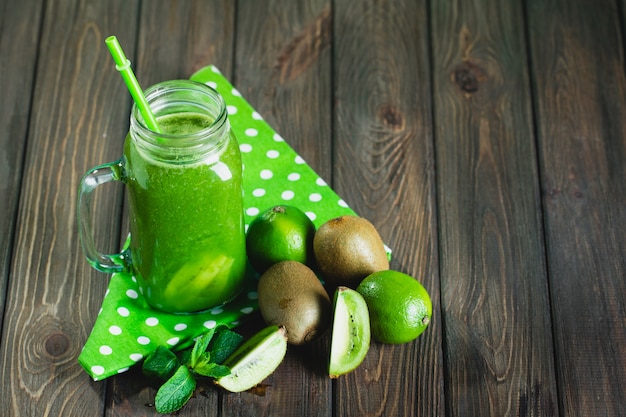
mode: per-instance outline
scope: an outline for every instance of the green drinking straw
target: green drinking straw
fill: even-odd
[[[116,64],[116,70],[119,71],[126,84],[128,89],[136,104],[148,128],[155,132],[160,133],[161,131],[147,101],[143,92],[131,68],[131,63],[126,57],[116,37],[114,36],[108,36],[105,41]]]

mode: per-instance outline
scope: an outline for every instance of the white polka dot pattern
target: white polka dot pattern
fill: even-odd
[[[192,80],[205,83],[215,89],[223,96],[226,103],[232,130],[237,138],[245,167],[243,179],[244,185],[245,223],[249,224],[256,215],[275,205],[282,204],[293,205],[309,213],[317,227],[327,220],[341,215],[354,213],[336,194],[285,141],[242,96],[214,67],[208,67],[191,76]]]
[[[191,344],[194,338],[220,324],[233,326],[239,323],[243,317],[250,315],[257,310],[256,278],[252,276],[248,276],[247,287],[237,299],[225,306],[216,307],[206,312],[187,315],[176,315],[159,312],[150,308],[143,297],[131,297],[127,295],[136,293],[137,285],[136,279],[127,273],[119,273],[112,276],[109,286],[109,295],[103,301],[102,315],[98,319],[96,325],[78,360],[94,380],[99,380],[124,371],[147,356],[158,345],[167,345],[173,347],[179,347]],[[98,324],[101,320],[105,320],[104,331],[97,332]]]
[[[159,312],[149,308],[139,290],[136,278],[126,273],[113,274],[94,328],[79,357],[79,362],[94,380],[100,380],[127,370],[147,356],[159,345],[166,345],[180,349],[190,346],[195,338],[220,324],[235,327],[258,309],[255,277],[249,275],[246,287],[236,299],[225,305],[206,312],[187,315],[175,315]],[[271,206],[279,204],[288,204],[301,208],[317,227],[331,218],[346,214],[355,214],[348,205],[306,163],[263,118],[221,74],[215,66],[209,66],[197,72],[191,79],[205,84],[218,91],[225,99],[232,130],[238,141],[243,163],[244,217],[246,228],[254,217]]]

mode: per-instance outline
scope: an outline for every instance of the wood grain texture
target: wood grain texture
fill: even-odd
[[[430,328],[415,342],[396,346],[373,343],[366,360],[356,371],[332,382],[326,375],[329,334],[307,347],[291,347],[280,369],[253,391],[234,395],[216,389],[206,380],[178,416],[565,416],[621,416],[626,399],[626,235],[626,87],[625,44],[626,0],[429,1],[349,0],[250,1],[210,0],[25,0],[0,2],[0,289],[0,416],[157,416],[153,404],[157,384],[145,378],[138,367],[104,382],[92,382],[76,361],[95,320],[107,285],[107,276],[91,269],[80,252],[74,211],[78,181],[88,168],[120,157],[132,101],[104,45],[106,35],[118,36],[143,87],[171,78],[185,78],[202,66],[215,63],[259,112],[357,212],[374,223],[395,254],[390,266],[418,278],[431,294],[434,312]],[[118,249],[125,229],[123,187],[106,187],[96,195],[96,245],[103,251]],[[248,336],[263,326],[260,317],[238,329]]]
[[[332,107],[331,57],[332,13],[329,0],[310,0],[286,3],[280,1],[241,1],[238,11],[237,27],[244,30],[238,30],[234,82],[243,95],[264,118],[307,162],[321,177],[330,182]]]
[[[417,341],[402,345],[384,345],[373,341],[364,363],[355,371],[338,380],[336,386],[335,415],[402,416],[444,415],[442,358],[435,197],[434,155],[432,139],[427,10],[424,2],[335,1],[334,22],[334,70],[335,100],[333,184],[336,191],[361,215],[374,223],[384,240],[393,250],[392,268],[410,274],[423,283],[433,299],[434,317],[428,329]]]
[[[233,78],[236,87],[274,129],[326,180],[330,182],[332,104],[331,85],[331,16],[330,3],[325,0],[310,0],[299,2],[268,1],[240,2],[237,13],[237,34],[235,70]],[[262,396],[251,393],[224,396],[223,415],[253,416],[257,415],[306,416],[332,416],[332,384],[326,373],[329,340],[327,335],[310,346],[290,347],[286,358],[274,374],[264,382],[267,386]]]
[[[519,1],[478,1],[434,2],[432,7],[433,73],[439,214],[442,303],[444,314],[446,373],[446,400],[448,416],[551,416],[559,414],[550,329],[550,309],[546,276],[534,140],[523,17]]]
[[[530,1],[528,5],[529,29],[535,88],[542,189],[543,193],[550,287],[552,292],[553,317],[562,416],[618,416],[624,413],[626,377],[626,278],[626,209],[626,88],[622,36],[615,2],[556,1],[552,2]]]
[[[103,414],[103,385],[91,382],[76,360],[96,317],[107,283],[104,276],[93,271],[82,257],[76,231],[75,204],[79,178],[90,166],[118,158],[121,151],[124,113],[125,94],[112,88],[119,83],[118,74],[100,70],[111,65],[104,44],[105,34],[114,26],[105,10],[121,15],[124,2],[118,1],[88,5],[78,2],[46,2],[37,68],[21,195],[12,272],[11,270],[0,355],[2,374],[0,390],[4,412],[8,415],[51,416],[65,415],[90,416]],[[95,214],[101,217],[96,226],[97,244],[112,247],[119,238],[118,231],[107,227],[118,217],[121,204],[119,193],[102,200]],[[115,18],[121,34],[133,25],[133,21]]]
[[[217,0],[189,0],[179,1],[157,0],[142,3],[139,25],[139,35],[137,65],[137,75],[142,84],[146,87],[162,81],[174,79],[187,79],[197,70],[209,64],[216,65],[226,77],[230,76],[233,57],[235,3],[231,1]]]
[[[135,56],[137,78],[144,88],[162,81],[174,79],[187,79],[197,70],[209,64],[217,65],[226,76],[230,75],[233,50],[235,7],[233,2],[220,0],[212,1],[200,0],[176,1],[156,0],[142,3],[138,17],[138,48]],[[140,369],[131,372],[112,378],[107,390],[107,416],[159,416],[152,404],[159,385],[142,377]],[[199,416],[208,417],[217,415],[219,392],[210,386],[210,381],[200,382],[196,394],[177,415],[184,416]],[[134,39],[129,39],[129,45]]]
[[[0,193],[1,197],[0,202],[0,241],[0,324],[3,318],[8,275],[10,270],[12,245],[15,230],[22,173],[22,164],[26,145],[27,133],[30,111],[37,51],[43,2],[38,0],[32,0],[19,3],[6,2],[0,5],[0,26],[2,30],[0,34],[0,70],[0,123],[0,156]]]

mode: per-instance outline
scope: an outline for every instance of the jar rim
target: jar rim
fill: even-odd
[[[187,165],[209,160],[217,155],[225,146],[230,133],[230,125],[228,118],[227,107],[223,98],[216,90],[205,84],[189,80],[170,80],[155,84],[145,91],[146,98],[158,122],[160,117],[170,115],[199,114],[207,117],[211,120],[208,125],[190,132],[180,133],[172,133],[156,132],[147,126],[137,105],[133,104],[130,119],[130,134],[138,149],[145,157],[158,162],[180,165]]]
[[[136,103],[133,103],[131,114],[131,123],[135,129],[139,130],[142,137],[156,139],[161,146],[183,147],[190,146],[203,139],[219,132],[227,121],[227,108],[223,97],[213,88],[205,84],[190,80],[184,80],[171,80],[160,82],[151,86],[145,90],[145,94],[146,100],[151,107],[153,103],[167,95],[174,93],[187,92],[193,92],[202,94],[216,103],[219,110],[211,124],[199,130],[189,133],[171,133],[157,132],[149,128],[146,124]],[[158,119],[159,114],[155,114]]]

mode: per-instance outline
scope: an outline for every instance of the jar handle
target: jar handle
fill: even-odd
[[[77,212],[79,235],[83,252],[88,261],[92,267],[99,271],[107,273],[112,273],[121,272],[129,270],[129,260],[128,251],[125,247],[120,253],[114,254],[104,254],[96,250],[93,233],[93,223],[91,213],[91,209],[93,192],[99,185],[114,181],[121,181],[124,169],[122,159],[118,161],[97,166],[89,170],[82,178],[80,184],[78,193]]]

